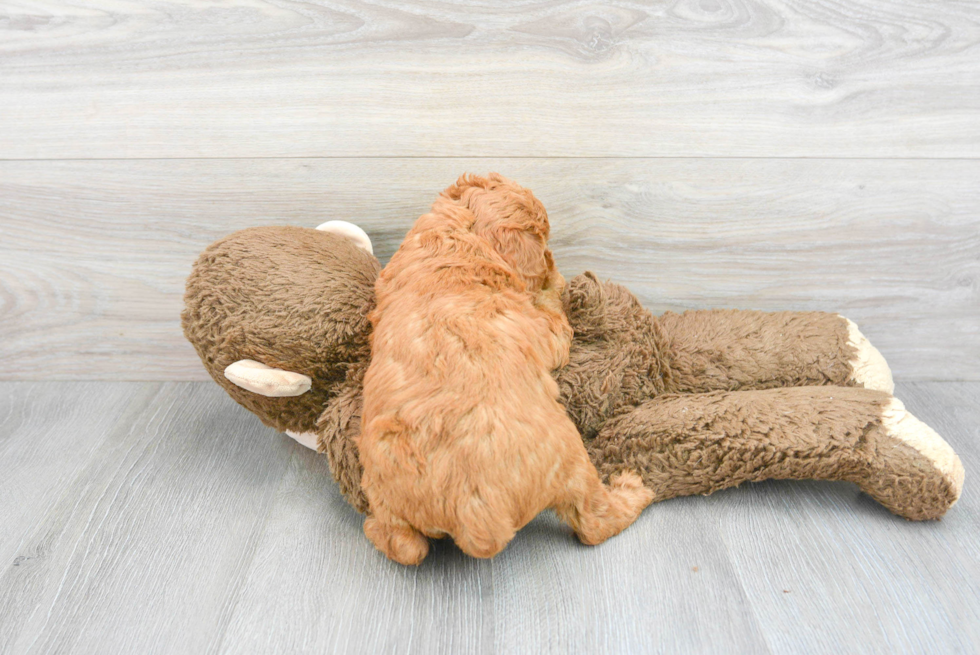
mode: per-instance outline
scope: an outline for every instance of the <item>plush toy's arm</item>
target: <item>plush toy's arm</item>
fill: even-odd
[[[744,482],[771,479],[847,480],[858,484],[861,489],[897,515],[916,520],[940,518],[959,497],[964,473],[959,459],[942,437],[906,411],[900,401],[885,393],[860,388],[823,386],[665,396],[645,403],[631,412],[610,421],[588,445],[591,458],[605,479],[625,468],[637,471],[660,500],[694,494],[706,494]]]
[[[358,512],[367,513],[369,505],[361,486],[362,469],[359,458],[357,446],[357,437],[360,432],[363,401],[363,375],[367,366],[367,361],[351,369],[340,393],[330,401],[318,419],[316,429],[318,451],[327,454],[331,471],[344,497]]]
[[[860,332],[855,324],[840,315],[820,312],[767,312],[728,310],[702,310],[677,314],[668,312],[657,319],[670,344],[673,390],[684,393],[815,385],[861,386],[891,393],[894,388],[891,373],[883,357]]]

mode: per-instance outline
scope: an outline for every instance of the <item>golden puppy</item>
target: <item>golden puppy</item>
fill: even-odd
[[[363,528],[370,541],[390,558],[404,564],[419,564],[429,551],[427,537],[451,535],[465,554],[490,558],[502,550],[519,529],[545,508],[553,508],[587,544],[598,544],[631,524],[653,497],[635,473],[623,473],[606,488],[588,457],[581,438],[558,399],[559,392],[550,371],[566,363],[572,333],[561,308],[560,297],[564,281],[556,270],[547,243],[549,225],[543,205],[527,190],[495,173],[485,178],[464,176],[439,196],[429,213],[420,217],[376,283],[377,307],[372,314],[372,358],[364,380],[364,404],[359,451],[364,470],[362,485],[371,507]]]

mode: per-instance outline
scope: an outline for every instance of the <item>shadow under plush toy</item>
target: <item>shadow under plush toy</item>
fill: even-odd
[[[965,476],[959,458],[937,433],[906,411],[895,397],[888,364],[851,321],[832,313],[710,310],[651,316],[628,290],[587,272],[568,281],[562,303],[574,333],[569,364],[555,372],[564,406],[580,431],[590,457],[605,481],[624,469],[638,472],[657,501],[768,479],[849,480],[895,514],[916,520],[940,518],[958,499]],[[348,223],[333,221],[317,228],[261,227],[242,230],[212,244],[198,259],[187,283],[182,327],[214,380],[265,423],[326,454],[342,493],[356,510],[367,511],[356,445],[360,425],[362,380],[370,358],[368,313],[374,306],[374,286],[381,268],[366,233]]]

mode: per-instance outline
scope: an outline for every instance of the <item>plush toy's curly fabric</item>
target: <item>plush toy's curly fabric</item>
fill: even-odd
[[[689,494],[703,494],[749,481],[777,478],[850,480],[891,510],[908,519],[938,518],[957,500],[963,483],[963,468],[950,446],[893,398],[891,378],[883,359],[849,321],[833,313],[711,310],[651,316],[628,290],[587,273],[570,279],[563,304],[574,332],[569,365],[556,372],[563,403],[582,434],[594,465],[606,479],[622,469],[638,470],[658,500]],[[358,511],[366,511],[355,441],[360,425],[361,381],[368,359],[366,314],[373,305],[373,285],[380,267],[373,257],[335,235],[302,228],[263,228],[235,233],[208,249],[196,265],[188,284],[184,328],[210,373],[235,399],[280,431],[314,432],[344,495]],[[242,358],[311,376],[312,392],[295,397],[269,398],[241,389],[224,378],[224,368]]]
[[[625,288],[609,283],[602,285],[590,271],[569,281],[564,299],[564,306],[574,333],[569,364],[557,372],[562,401],[586,441],[594,436],[604,424],[608,417],[668,391],[673,385],[672,354],[669,341],[658,323]]]
[[[602,475],[607,478],[623,470],[641,470],[645,484],[653,490],[657,500],[711,492],[745,482],[772,479],[843,480],[856,483],[865,492],[893,512],[910,519],[927,519],[940,517],[958,498],[962,482],[962,469],[957,463],[944,463],[948,476],[895,429],[899,421],[912,421],[918,434],[933,432],[906,412],[898,401],[884,392],[854,387],[811,386],[749,391],[665,395],[642,405],[634,411],[612,419],[587,446]],[[934,432],[930,439],[942,441]]]

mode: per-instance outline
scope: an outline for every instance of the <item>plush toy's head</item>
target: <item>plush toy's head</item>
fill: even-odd
[[[260,417],[266,424],[281,431],[305,432],[312,429],[325,406],[339,391],[352,365],[367,361],[369,325],[366,315],[374,306],[374,285],[381,268],[367,243],[338,230],[328,231],[286,226],[249,228],[232,234],[208,247],[198,259],[187,282],[182,323],[186,337],[194,346],[210,375],[239,403]]]

